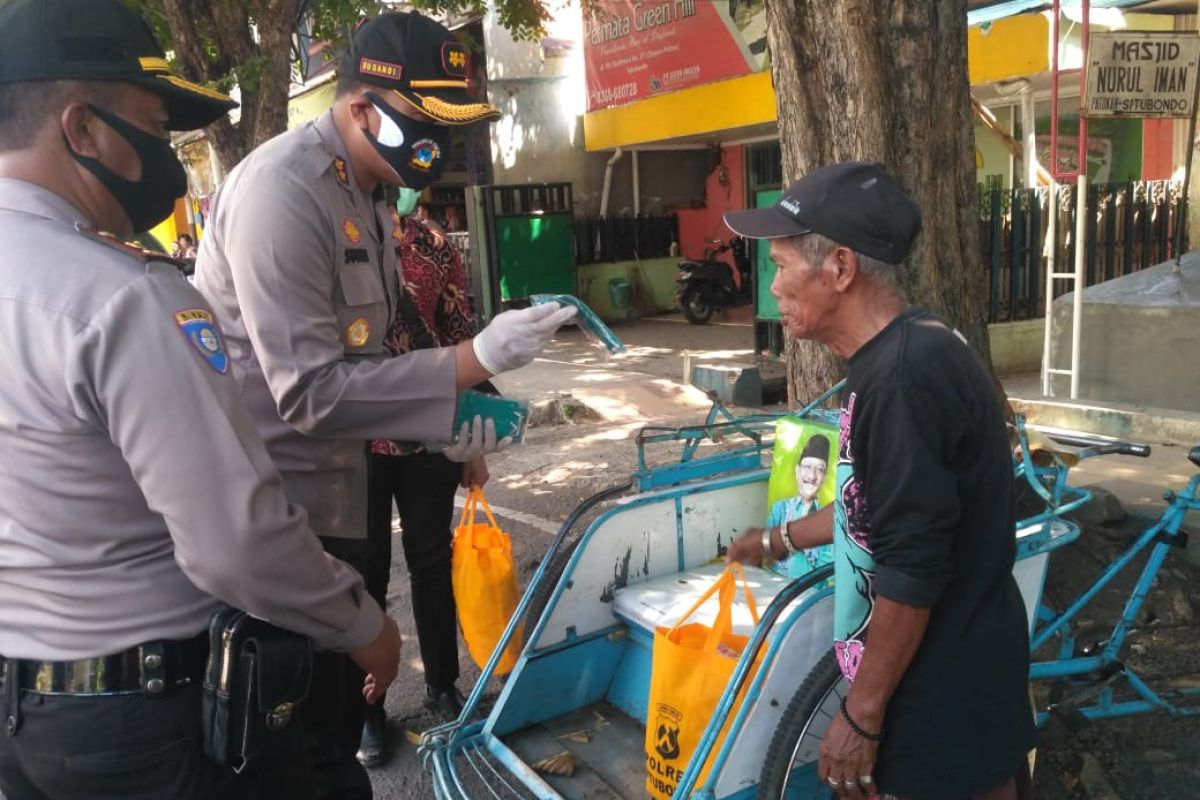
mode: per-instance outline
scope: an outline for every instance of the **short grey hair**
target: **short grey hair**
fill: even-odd
[[[855,251],[857,258],[859,272],[876,285],[882,288],[889,289],[902,297],[906,295],[905,265],[901,264],[891,264]],[[789,237],[789,242],[797,254],[807,262],[813,270],[818,269],[833,251],[841,245],[835,241],[817,233],[813,233]]]

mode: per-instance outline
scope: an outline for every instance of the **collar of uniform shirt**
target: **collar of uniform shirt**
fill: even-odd
[[[53,192],[37,184],[22,180],[7,178],[0,178],[0,209],[29,214],[70,224],[81,223],[85,225],[92,224],[71,203]]]
[[[332,166],[333,159],[341,159],[345,167],[347,180],[338,182],[344,190],[353,194],[357,185],[354,176],[354,168],[348,156],[346,148],[336,127],[331,111],[327,110],[313,123],[329,157]]]

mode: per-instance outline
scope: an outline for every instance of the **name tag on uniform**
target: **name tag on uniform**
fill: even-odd
[[[370,260],[368,251],[364,248],[346,248],[344,251],[344,263],[348,264],[365,263],[369,263]]]

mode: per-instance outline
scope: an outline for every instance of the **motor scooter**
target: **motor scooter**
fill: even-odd
[[[710,243],[718,246],[702,261],[680,261],[677,277],[676,298],[685,316],[690,323],[698,325],[706,324],[714,312],[748,304],[753,301],[753,285],[748,245],[744,237],[734,236],[727,242],[716,240]],[[717,258],[730,250],[733,254],[735,268]]]

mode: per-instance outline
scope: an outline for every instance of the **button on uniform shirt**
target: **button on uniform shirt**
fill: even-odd
[[[383,341],[396,304],[399,279],[394,219],[381,197],[360,190],[330,112],[282,135],[255,150],[233,170],[218,193],[198,257],[195,281],[223,323],[231,364],[253,418],[285,480],[288,497],[308,510],[313,530],[320,536],[363,539],[366,534],[366,441],[376,438],[449,441],[456,406],[455,357],[453,349],[423,350],[392,359]]]
[[[247,413],[230,370],[219,327],[209,306],[173,265],[81,231],[81,214],[56,194],[24,181],[0,180],[0,418],[0,656],[64,661],[110,654],[150,640],[187,638],[203,631],[220,600],[312,637],[321,647],[350,651],[369,644],[380,632],[383,613],[365,593],[358,574],[325,555],[306,527],[304,512],[286,502],[280,478]]]

